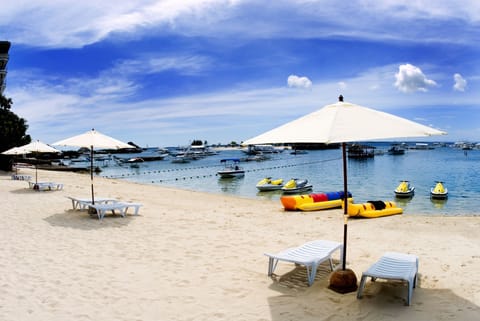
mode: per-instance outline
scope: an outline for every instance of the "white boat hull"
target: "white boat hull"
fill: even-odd
[[[296,193],[305,192],[309,191],[313,189],[313,186],[311,185],[305,185],[305,186],[294,188],[284,188],[280,189],[282,190],[284,194],[292,194]]]
[[[283,186],[284,185],[279,185],[267,184],[265,185],[258,185],[256,186],[259,191],[274,191],[281,190]]]
[[[404,192],[405,191],[399,191],[395,190],[395,196],[401,198],[407,198],[412,197],[414,196],[414,192],[415,188],[413,188],[409,190]]]
[[[444,199],[448,198],[448,191],[446,188],[444,193],[436,193],[434,192],[434,188],[431,188],[431,198],[434,199]]]
[[[218,171],[218,175],[222,178],[237,178],[242,177],[245,175],[245,171],[241,170],[235,170],[233,171]]]

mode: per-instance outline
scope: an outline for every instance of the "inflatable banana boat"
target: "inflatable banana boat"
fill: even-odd
[[[280,199],[285,210],[290,211],[298,210],[303,211],[314,211],[326,209],[337,208],[342,206],[344,195],[344,191],[339,192],[317,193],[289,196],[282,196]],[[348,193],[348,201],[352,203],[351,193]]]
[[[358,217],[373,218],[386,216],[399,214],[403,214],[403,209],[398,207],[395,202],[389,201],[385,202],[381,201],[371,201],[361,204],[348,204],[348,208],[347,212],[350,217]]]

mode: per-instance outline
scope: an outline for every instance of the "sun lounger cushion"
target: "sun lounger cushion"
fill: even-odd
[[[367,271],[363,272],[359,288],[358,287],[357,298],[361,298],[367,277],[371,277],[373,281],[378,278],[393,280],[402,280],[407,282],[408,290],[407,301],[407,305],[410,305],[413,289],[416,285],[416,281],[418,270],[418,257],[414,255],[392,252],[386,252],[379,260],[369,267]]]
[[[272,275],[279,261],[283,261],[290,262],[301,265],[304,265],[307,269],[308,283],[310,287],[313,283],[316,275],[318,265],[327,260],[329,261],[332,272],[334,268],[332,260],[332,255],[336,250],[340,250],[340,258],[342,257],[341,253],[343,249],[342,243],[325,240],[315,240],[294,248],[290,248],[275,254],[267,253],[264,254],[269,257],[268,276]]]

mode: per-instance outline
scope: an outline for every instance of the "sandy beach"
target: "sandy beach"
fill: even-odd
[[[137,184],[99,177],[94,179],[96,196],[143,203],[139,216],[129,215],[125,217],[108,215],[101,221],[90,217],[86,211],[74,211],[67,196],[90,197],[90,176],[85,174],[38,171],[39,181],[63,182],[64,190],[39,192],[28,189],[27,182],[10,180],[10,173],[0,172],[0,190],[2,209],[0,232],[0,321],[44,320],[327,320],[478,320],[480,313],[480,216],[451,217],[412,215],[400,215],[377,219],[349,220],[349,232],[347,266],[356,272],[357,278],[387,250],[416,254],[420,260],[418,285],[414,291],[411,306],[405,306],[406,285],[395,282],[368,282],[362,300],[356,299],[356,293],[339,294],[328,289],[330,271],[328,264],[321,264],[313,286],[308,286],[305,268],[280,262],[273,278],[267,276],[268,259],[263,253],[279,251],[317,238],[342,242],[343,232],[342,211],[338,209],[305,213],[284,211],[279,201],[254,200]],[[22,169],[20,173],[34,175],[32,169]]]

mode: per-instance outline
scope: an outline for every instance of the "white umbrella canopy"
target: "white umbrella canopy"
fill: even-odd
[[[447,134],[447,133],[394,115],[342,101],[344,97],[340,95],[338,103],[327,105],[318,110],[259,135],[243,142],[243,145],[270,144],[275,143],[342,143],[342,149],[344,184],[344,195],[348,195],[346,148],[346,142],[379,140],[384,139],[421,137]],[[357,288],[355,275],[352,270],[346,271],[347,235],[348,204],[347,197],[344,197],[344,233],[342,271],[346,273],[331,278],[330,287],[338,292],[345,293],[353,291]],[[333,284],[333,279],[337,279],[339,284]]]
[[[19,155],[28,153],[26,151],[19,147],[14,147],[12,148],[7,150],[3,152],[2,153],[2,154],[7,155]]]
[[[271,130],[248,140],[242,144],[249,145],[273,143],[340,143],[358,141],[364,141],[395,138],[405,138],[429,136],[447,134],[444,132],[394,115],[342,101],[339,101]]]
[[[38,153],[60,153],[61,151],[42,142],[38,140],[35,141],[30,143],[22,146],[12,148],[2,153],[2,154],[11,155],[15,155],[31,153],[37,152]]]
[[[92,204],[96,203],[95,202],[94,197],[93,174],[93,162],[94,158],[93,156],[95,148],[116,149],[129,148],[133,148],[133,146],[111,137],[103,134],[93,129],[82,134],[78,135],[62,140],[56,142],[51,145],[71,146],[80,147],[90,148],[91,169],[90,167],[91,178],[91,182]]]
[[[61,151],[42,142],[40,140],[36,140],[36,141],[30,143],[22,146],[12,148],[8,150],[3,152],[2,154],[9,155],[17,155],[33,153],[60,153]],[[37,167],[35,163],[36,174],[35,177],[36,183],[38,183],[38,178]]]
[[[132,146],[109,136],[103,134],[93,129],[82,134],[53,143],[52,145],[73,146],[77,147],[96,148],[121,149],[122,148],[132,148]]]

